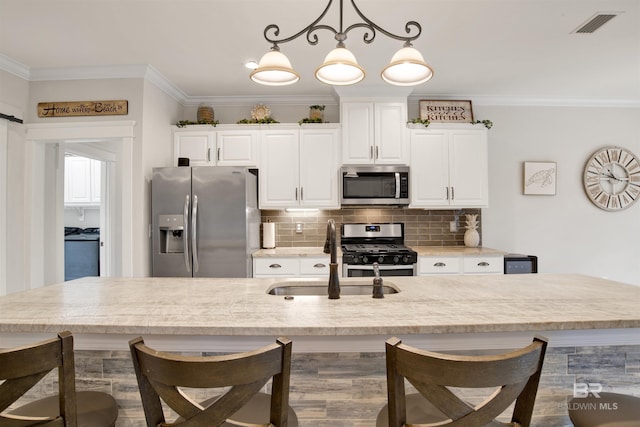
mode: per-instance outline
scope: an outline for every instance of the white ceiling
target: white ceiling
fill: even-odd
[[[262,36],[267,24],[278,24],[284,37],[294,34],[318,17],[329,0],[0,0],[0,54],[26,66],[31,75],[52,75],[50,68],[150,65],[182,91],[185,98],[238,96],[259,98],[285,96],[319,97],[333,95],[332,88],[315,80],[313,72],[336,42],[329,31],[317,31],[321,42],[316,46],[307,45],[304,36],[280,46],[302,77],[297,84],[285,87],[264,87],[251,82],[243,63],[251,58],[257,60],[271,47]],[[433,80],[413,88],[411,95],[438,98],[494,98],[517,100],[640,105],[640,0],[360,0],[356,3],[366,16],[390,32],[402,35],[406,21],[415,20],[422,24],[422,34],[414,44],[436,71]],[[388,86],[379,78],[379,72],[402,44],[379,33],[372,45],[363,43],[363,30],[354,29],[346,42],[367,72],[366,80],[350,90],[370,93],[383,92]],[[593,34],[573,34],[574,30],[598,12],[622,12]],[[338,0],[321,23],[338,27]],[[355,22],[350,1],[345,1],[345,27]]]

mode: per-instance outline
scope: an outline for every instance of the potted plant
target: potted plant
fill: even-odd
[[[324,120],[324,115],[325,105],[314,105],[310,106],[310,111],[309,118],[313,121],[319,122],[323,122]]]

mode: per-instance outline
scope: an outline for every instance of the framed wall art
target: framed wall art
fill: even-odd
[[[556,195],[556,184],[557,166],[555,162],[543,162],[529,161],[524,163],[523,193],[526,195]]]
[[[473,119],[472,104],[470,100],[419,100],[420,119],[436,123],[473,123]]]

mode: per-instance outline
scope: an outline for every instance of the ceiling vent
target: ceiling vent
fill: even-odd
[[[579,33],[590,34],[594,32],[615,17],[620,13],[618,12],[608,12],[610,13],[599,12],[594,15],[572,32],[575,33]]]

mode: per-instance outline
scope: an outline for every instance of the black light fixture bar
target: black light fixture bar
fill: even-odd
[[[367,44],[372,43],[376,36],[376,30],[390,38],[405,42],[405,46],[411,46],[411,42],[419,37],[422,31],[420,24],[415,21],[408,21],[405,25],[405,30],[408,35],[415,29],[417,33],[413,35],[404,36],[391,33],[378,25],[364,15],[357,6],[354,0],[349,0],[356,13],[364,22],[356,23],[351,25],[344,31],[343,6],[343,0],[339,1],[339,29],[337,30],[331,26],[319,23],[326,15],[332,5],[333,0],[329,0],[328,4],[318,18],[306,27],[289,37],[278,39],[280,32],[279,26],[275,24],[271,24],[266,27],[264,31],[264,38],[269,42],[273,44],[273,49],[278,50],[278,44],[286,43],[296,39],[306,33],[307,42],[311,45],[317,45],[319,40],[316,31],[321,30],[328,30],[334,34],[334,38],[338,41],[338,47],[344,47],[344,42],[347,38],[348,33],[352,30],[358,28],[363,28],[366,30],[363,36],[363,41]],[[268,35],[272,30],[273,36]]]

